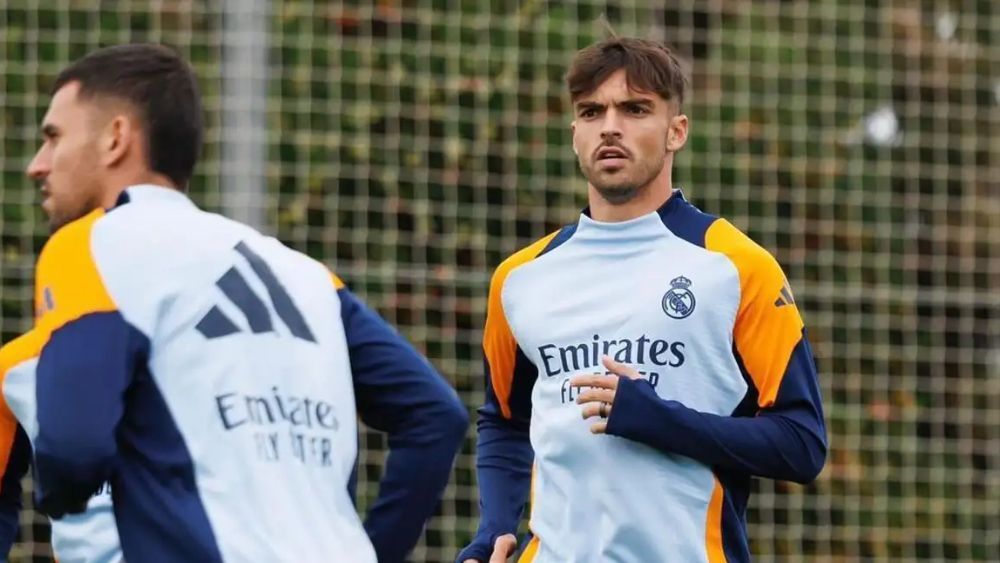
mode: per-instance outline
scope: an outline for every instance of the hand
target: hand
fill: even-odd
[[[607,421],[612,409],[620,377],[626,377],[630,379],[637,379],[641,376],[634,368],[613,360],[608,356],[604,356],[602,362],[605,367],[614,377],[601,374],[586,375],[576,376],[570,379],[570,385],[577,388],[590,387],[591,389],[583,390],[577,397],[576,402],[582,405],[582,418],[587,419],[597,416],[602,419],[591,425],[590,431],[595,434],[605,434],[607,427]]]
[[[517,546],[517,538],[512,534],[506,534],[499,537],[495,540],[493,551],[488,563],[506,563],[507,559],[515,550]],[[462,563],[481,563],[476,559],[467,559]]]

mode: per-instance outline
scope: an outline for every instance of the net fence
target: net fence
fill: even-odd
[[[757,482],[748,515],[753,554],[758,561],[1000,561],[1000,5],[992,0],[549,1],[395,0],[340,2],[272,1],[265,16],[268,63],[252,69],[266,87],[266,198],[259,204],[268,229],[290,245],[326,262],[433,360],[471,408],[482,402],[481,335],[489,273],[506,255],[576,217],[586,193],[570,147],[568,105],[560,79],[574,50],[605,36],[602,17],[620,34],[666,39],[691,68],[690,141],[679,157],[675,178],[695,204],[734,222],[777,256],[796,291],[820,367],[831,441],[829,462],[815,485]],[[0,0],[0,246],[0,333],[4,343],[31,324],[32,266],[46,235],[34,187],[22,174],[35,148],[52,78],[67,62],[101,45],[154,40],[177,47],[199,72],[208,114],[206,149],[191,191],[197,203],[222,211],[222,37],[228,21],[221,1]],[[471,431],[436,519],[431,522],[413,561],[449,561],[475,531],[474,437]],[[49,554],[45,520],[26,509],[12,561],[46,560]],[[373,498],[387,442],[379,435],[364,433],[359,488],[361,506]]]

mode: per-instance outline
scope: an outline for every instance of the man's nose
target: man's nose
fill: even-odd
[[[44,180],[47,177],[50,167],[43,148],[33,157],[26,170],[26,175],[33,180],[38,181]]]

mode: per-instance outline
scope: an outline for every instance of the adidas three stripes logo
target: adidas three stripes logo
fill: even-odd
[[[786,281],[780,292],[779,296],[774,303],[775,307],[780,307],[791,304],[794,306],[795,302],[790,289]]]
[[[240,242],[234,249],[247,260],[251,269],[265,287],[272,305],[279,318],[287,327],[294,337],[311,342],[316,341],[303,316],[268,264],[244,243]],[[216,285],[223,293],[241,312],[246,318],[252,334],[274,332],[274,320],[266,303],[250,286],[238,269],[234,265],[216,281]],[[208,339],[220,338],[242,331],[217,305],[212,307],[196,326],[197,330]]]

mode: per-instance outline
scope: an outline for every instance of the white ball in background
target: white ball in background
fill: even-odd
[[[874,111],[865,118],[865,134],[868,140],[873,144],[879,146],[894,146],[900,141],[901,137],[900,126],[898,118],[895,111],[890,106],[884,106]]]

